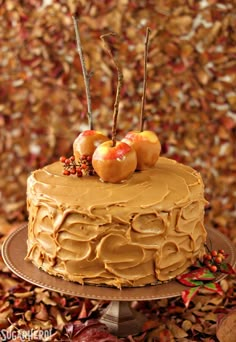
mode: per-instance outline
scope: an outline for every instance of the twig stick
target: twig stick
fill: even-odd
[[[147,57],[148,51],[149,35],[151,31],[150,28],[147,28],[146,31],[145,45],[144,56],[144,73],[143,88],[142,101],[141,105],[140,122],[140,131],[142,132],[144,128],[145,116],[144,111],[146,100],[146,94],[147,76]]]
[[[119,106],[121,89],[123,84],[123,76],[122,69],[121,65],[119,61],[112,53],[111,49],[106,41],[106,38],[112,36],[117,36],[117,34],[112,32],[113,33],[109,33],[102,35],[100,38],[102,39],[105,48],[112,59],[115,66],[117,70],[118,76],[118,81],[116,95],[114,106],[113,116],[112,133],[112,146],[115,146],[116,144],[117,125],[117,121],[119,110]]]
[[[72,18],[74,23],[75,32],[76,36],[77,50],[78,53],[80,58],[82,69],[84,81],[86,94],[87,104],[87,114],[89,129],[91,130],[93,129],[92,114],[91,101],[90,84],[90,80],[91,74],[87,72],[82,48],[81,43],[78,26],[78,20],[77,18],[73,16]]]

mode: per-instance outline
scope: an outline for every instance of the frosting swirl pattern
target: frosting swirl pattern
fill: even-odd
[[[120,184],[102,183],[98,177],[63,177],[61,163],[57,162],[35,171],[31,175],[28,179],[27,188],[27,203],[29,215],[28,234],[28,251],[26,259],[31,260],[36,266],[53,275],[61,276],[65,279],[81,283],[96,284],[104,284],[118,287],[127,286],[141,286],[169,280],[183,272],[199,257],[203,256],[206,237],[206,231],[203,224],[205,203],[203,183],[200,174],[191,168],[164,157],[160,157],[155,167],[141,172],[137,172],[124,182]]]

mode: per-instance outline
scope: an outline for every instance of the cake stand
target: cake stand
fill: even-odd
[[[69,295],[93,299],[111,301],[100,320],[102,323],[106,324],[111,333],[120,337],[137,334],[141,332],[145,317],[140,313],[132,309],[129,304],[132,301],[141,301],[175,297],[181,295],[181,292],[187,288],[174,280],[163,284],[146,286],[144,287],[126,288],[118,289],[110,287],[100,286],[84,285],[64,280],[58,277],[50,275],[34,266],[31,262],[24,260],[27,252],[27,224],[16,230],[5,239],[2,248],[2,256],[4,261],[10,270],[18,276],[26,281],[43,288]],[[236,259],[236,253],[233,244],[222,234],[213,228],[208,228],[208,239],[207,243],[210,249],[224,249],[229,256],[226,261],[234,266]],[[224,274],[220,274],[216,281],[218,282],[227,276]]]

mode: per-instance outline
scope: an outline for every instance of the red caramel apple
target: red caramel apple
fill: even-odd
[[[116,53],[113,55],[114,51],[111,47],[114,43],[119,41],[117,34],[113,33],[108,33],[101,36],[104,46],[108,53],[111,57],[117,70],[118,76],[118,81],[112,121],[112,139],[103,143],[98,146],[94,152],[92,159],[92,165],[95,171],[98,175],[102,181],[107,182],[114,183],[118,183],[126,179],[135,171],[137,163],[137,156],[135,150],[130,146],[124,142],[116,140],[117,126],[117,121],[118,115],[121,89],[123,82],[123,77],[122,68],[119,60]]]
[[[161,145],[159,140],[157,136],[153,131],[146,130],[141,132],[139,131],[132,131],[128,133],[122,141],[133,147],[136,152],[137,156],[137,170],[144,170],[148,168],[153,167],[156,163],[159,157],[161,149]]]
[[[135,150],[130,146],[124,142],[120,141],[116,141],[115,146],[113,146],[113,141],[111,140],[103,143],[98,146],[94,152],[92,159],[92,164],[94,169],[103,182],[118,183],[128,178],[135,171],[137,163],[137,158]]]
[[[145,45],[144,58],[144,73],[143,92],[141,109],[140,118],[140,131],[132,131],[127,134],[123,140],[125,142],[134,148],[137,154],[137,170],[142,170],[146,169],[155,165],[160,155],[161,147],[159,140],[156,134],[152,131],[147,130],[143,130],[145,119],[144,110],[146,98],[147,69],[147,57],[150,28],[147,28],[146,33]]]
[[[99,131],[93,130],[86,130],[79,134],[77,138],[74,140],[73,147],[73,153],[77,162],[80,160],[81,156],[85,155],[88,156],[92,156],[96,148],[102,143],[110,139],[108,139],[108,138]]]

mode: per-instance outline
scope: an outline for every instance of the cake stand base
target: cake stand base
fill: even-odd
[[[50,290],[73,296],[101,300],[111,301],[100,320],[102,323],[106,324],[110,332],[120,337],[124,337],[130,335],[135,335],[141,333],[143,324],[145,321],[145,317],[131,308],[129,304],[131,301],[146,300],[150,300],[180,296],[182,292],[187,288],[174,280],[164,284],[145,286],[146,287],[126,288],[119,289],[103,286],[83,285],[73,282],[67,281],[58,277],[50,275],[34,266],[31,262],[24,260],[27,253],[27,224],[14,231],[14,232],[5,239],[2,248],[2,256],[5,263],[11,271],[24,280],[33,284],[44,288]],[[234,246],[228,238],[216,230],[208,227],[208,239],[207,243],[210,249],[224,249],[228,256],[226,261],[234,267],[236,259],[236,254]],[[226,274],[220,274],[216,281],[218,282],[227,276]]]
[[[101,316],[100,322],[105,324],[110,332],[115,335],[121,337],[125,337],[129,335],[135,335],[139,334],[142,330],[143,325],[146,320],[146,317],[140,313],[132,309],[129,302],[121,301],[111,301],[102,317]]]

